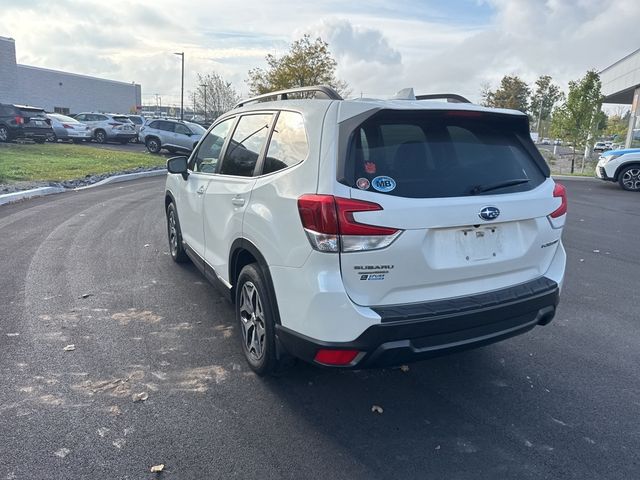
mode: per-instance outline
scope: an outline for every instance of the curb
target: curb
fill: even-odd
[[[167,173],[166,169],[159,169],[161,170],[156,170],[111,176],[92,184],[76,188],[71,190],[78,191],[83,190],[104,185],[138,179],[141,178],[152,177],[166,175]]]
[[[564,175],[553,175],[552,173],[552,178],[556,179],[565,180],[572,180],[587,181],[591,181],[600,180],[596,178],[588,176],[584,176]]]
[[[42,187],[34,189],[23,191],[15,192],[7,194],[0,195],[0,205],[11,203],[22,200],[27,199],[48,195],[60,193],[67,191],[67,189],[60,187]]]
[[[101,180],[93,184],[71,189],[67,189],[63,187],[41,187],[34,189],[4,194],[0,195],[0,205],[8,204],[19,201],[43,196],[71,191],[78,191],[109,184],[122,182],[142,178],[166,175],[167,173],[166,169],[156,170],[126,174],[115,175]]]

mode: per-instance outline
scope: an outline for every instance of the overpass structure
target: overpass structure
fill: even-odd
[[[621,104],[631,105],[631,112],[628,132],[625,144],[626,148],[640,146],[640,48],[606,68],[600,72],[600,77],[602,84],[602,92],[605,96],[604,103]]]

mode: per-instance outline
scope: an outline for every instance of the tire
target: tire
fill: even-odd
[[[159,153],[162,147],[160,142],[159,139],[158,139],[154,137],[149,137],[151,138],[147,138],[145,143],[147,150],[151,153],[155,154]]]
[[[106,132],[103,130],[96,130],[94,134],[94,138],[96,142],[97,143],[102,144],[106,143],[107,139]]]
[[[4,143],[10,141],[10,136],[9,131],[7,127],[3,125],[0,125],[0,142]]]
[[[38,144],[43,144],[45,143],[47,139],[45,138],[36,138],[38,139],[34,139],[34,142]]]
[[[620,173],[618,179],[619,184],[624,190],[631,191],[640,191],[640,165],[632,165],[623,169]]]
[[[183,247],[181,231],[176,209],[174,203],[170,203],[167,208],[166,212],[167,220],[167,231],[171,257],[177,263],[184,263],[188,261],[188,257]]]
[[[260,376],[277,373],[282,366],[276,355],[275,327],[273,303],[263,275],[257,264],[249,264],[243,268],[238,277],[235,302],[236,320],[241,332],[242,350],[251,369]]]

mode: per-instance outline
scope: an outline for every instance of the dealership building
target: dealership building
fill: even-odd
[[[602,85],[602,92],[605,96],[604,103],[631,105],[628,133],[625,144],[626,147],[640,147],[640,48],[599,72]]]
[[[90,111],[116,113],[134,113],[141,108],[141,86],[137,84],[110,80],[37,67],[18,64],[16,60],[16,49],[14,39],[0,36],[0,103],[8,103],[29,105],[41,107],[47,111],[68,114]]]

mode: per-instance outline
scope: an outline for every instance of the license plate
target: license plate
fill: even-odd
[[[458,241],[459,253],[468,261],[477,261],[490,259],[496,257],[500,254],[499,227],[493,225],[492,227],[472,228],[463,229],[458,232]]]

